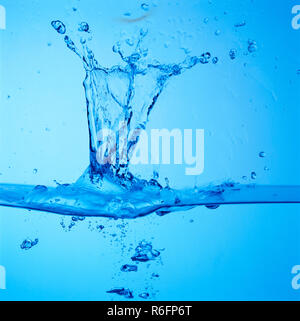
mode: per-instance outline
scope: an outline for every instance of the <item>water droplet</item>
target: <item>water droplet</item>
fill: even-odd
[[[222,33],[221,32],[220,30],[216,30],[215,33],[216,36],[218,36]]]
[[[259,154],[259,157],[264,158],[266,155],[267,154],[263,151],[262,150]]]
[[[213,64],[217,64],[219,60],[218,57],[214,57],[212,60]]]
[[[150,7],[147,3],[143,3],[142,5],[141,3],[141,9],[145,11],[149,11]]]
[[[237,53],[235,49],[231,49],[229,52],[229,56],[231,60],[234,60],[236,57]]]
[[[269,171],[270,170],[266,165],[264,168],[265,171]]]
[[[66,32],[66,28],[64,24],[65,23],[60,22],[62,21],[57,20],[56,21],[52,21],[51,24],[54,29],[60,34],[65,34]]]
[[[84,22],[81,22],[79,25],[78,31],[83,32],[87,32],[89,31],[89,27],[88,23]]]
[[[158,179],[159,177],[159,173],[157,171],[153,171],[153,179]]]
[[[202,21],[206,24],[209,22],[209,18],[206,18]]]
[[[254,172],[251,172],[251,179],[255,180],[257,176],[256,172],[252,171]]]
[[[34,169],[33,170],[33,174],[37,174],[38,170],[36,168]]]

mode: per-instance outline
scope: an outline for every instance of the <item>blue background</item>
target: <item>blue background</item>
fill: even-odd
[[[119,63],[119,57],[110,51],[116,41],[136,34],[141,26],[150,29],[145,44],[149,49],[149,55],[167,63],[182,61],[185,56],[183,47],[195,55],[208,51],[219,58],[219,64],[200,65],[172,80],[158,101],[148,128],[203,128],[205,132],[205,172],[198,177],[184,176],[184,166],[161,165],[154,168],[159,171],[162,182],[169,176],[171,186],[175,188],[221,182],[228,179],[246,183],[253,182],[250,177],[252,170],[257,173],[256,184],[299,184],[299,108],[300,30],[293,30],[291,24],[291,10],[296,1],[199,1],[147,1],[152,9],[149,17],[137,23],[125,23],[121,19],[127,11],[137,18],[144,13],[140,7],[142,1],[108,1],[90,0],[41,1],[1,0],[7,11],[7,30],[0,30],[1,79],[0,123],[1,135],[0,182],[55,185],[54,180],[64,184],[74,182],[88,166],[88,133],[83,85],[85,73],[80,60],[66,48],[62,38],[51,28],[50,21],[58,19],[64,21],[72,38],[78,41],[76,30],[79,22],[86,21],[90,24],[93,36],[91,46],[99,62],[107,66]],[[152,300],[300,300],[300,292],[292,289],[292,267],[300,263],[300,207],[291,205],[223,206],[216,210],[200,208],[159,217],[155,215],[131,221],[116,221],[105,219],[87,219],[67,232],[59,224],[63,221],[68,227],[71,218],[20,209],[0,208],[0,264],[7,268],[7,290],[0,292],[0,300],[109,300],[122,298],[105,292],[115,286],[128,287],[134,291],[135,298],[148,287]],[[160,260],[139,266],[139,272],[127,274],[120,272],[121,265],[129,263],[135,248],[142,239],[153,242],[154,249],[163,249]],[[27,238],[39,238],[39,244],[28,251],[20,250],[20,244]],[[247,50],[249,38],[257,42],[258,50],[251,55]],[[149,167],[136,170],[147,178],[153,169]],[[229,50],[237,49],[237,59],[229,59]],[[244,20],[247,26],[237,28],[233,25]],[[105,227],[101,233],[94,227],[102,223]],[[265,151],[266,158],[257,157],[260,151]],[[158,273],[160,278],[151,279],[151,273]]]

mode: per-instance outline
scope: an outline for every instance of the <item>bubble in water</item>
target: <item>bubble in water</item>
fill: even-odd
[[[236,28],[245,26],[246,25],[246,21],[240,21],[242,22],[237,23],[234,25]]]
[[[264,168],[265,171],[269,171],[270,170],[266,165]]]
[[[33,174],[37,174],[38,170],[36,168],[34,169],[33,170]]]
[[[146,262],[150,260],[153,260],[159,256],[160,254],[160,252],[156,250],[153,249],[152,244],[145,241],[141,241],[137,247],[136,247],[134,256],[131,259],[133,260],[131,261]]]
[[[206,18],[202,21],[206,24],[210,21],[208,20],[210,19]]]
[[[122,272],[137,272],[138,268],[136,265],[130,265],[126,264],[122,266],[121,269]]]
[[[211,204],[213,205],[206,205],[206,208],[214,210],[215,209],[219,208],[220,205],[216,204]]]
[[[141,9],[145,11],[149,11],[150,7],[149,4],[145,3],[141,4]]]
[[[229,52],[229,56],[231,60],[234,60],[236,57],[237,53],[235,49],[231,49]]]
[[[78,31],[83,32],[87,32],[89,31],[89,27],[88,23],[84,22],[81,22],[79,25]]]
[[[63,22],[62,22],[58,20],[54,21],[52,21],[51,24],[54,29],[60,34],[65,34],[66,32],[66,28]]]
[[[20,246],[22,250],[28,250],[32,248],[34,246],[38,244],[39,240],[37,238],[33,241],[29,239],[24,240]]]
[[[256,172],[252,171],[254,172],[251,172],[251,179],[255,180],[257,176]]]
[[[149,298],[150,294],[149,296],[149,293],[146,292],[144,293],[139,294],[139,297],[143,299],[145,299]]]
[[[264,158],[266,155],[267,154],[263,151],[262,150],[259,154],[259,157]]]
[[[112,289],[106,292],[108,293],[117,294],[121,296],[123,296],[128,299],[132,299],[134,297],[132,291],[128,289],[122,288],[116,288]]]
[[[216,36],[218,36],[222,33],[221,32],[220,30],[216,30],[215,33]]]
[[[248,42],[248,51],[251,53],[255,52],[258,49],[256,41],[252,40],[249,39]]]
[[[214,57],[212,60],[213,64],[217,64],[219,60],[218,57]]]

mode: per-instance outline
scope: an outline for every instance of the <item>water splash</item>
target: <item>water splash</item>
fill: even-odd
[[[132,52],[126,55],[121,44],[117,43],[113,48],[113,52],[119,55],[121,61],[119,65],[108,68],[100,65],[87,45],[89,39],[81,38],[79,48],[75,43],[66,33],[66,27],[63,22],[56,20],[50,24],[60,35],[64,35],[65,45],[81,59],[86,72],[84,87],[86,96],[90,146],[90,165],[80,178],[73,184],[60,185],[56,187],[4,184],[0,184],[0,205],[5,206],[32,209],[77,217],[92,216],[100,216],[118,218],[135,218],[155,213],[161,216],[172,212],[190,209],[196,206],[203,205],[210,209],[214,209],[223,204],[276,203],[300,203],[300,186],[270,186],[242,185],[230,182],[214,186],[198,187],[191,189],[175,190],[170,188],[168,178],[164,189],[157,181],[158,175],[148,181],[134,176],[129,170],[128,165],[132,154],[139,141],[139,131],[146,128],[150,116],[161,94],[171,79],[198,65],[208,64],[211,60],[211,55],[208,51],[198,56],[188,56],[180,63],[162,64],[158,62],[149,62],[147,56],[148,52],[147,48],[143,48],[143,40],[147,34],[147,30],[141,29],[136,43],[130,46]],[[99,131],[104,128],[117,132],[120,122],[125,124],[124,128],[127,134],[126,139],[130,142],[122,155],[118,154],[120,146],[108,148],[105,156],[116,158],[116,163],[99,164],[97,160],[97,152],[102,143],[98,136]],[[160,254],[148,244],[142,244],[137,249],[132,260],[139,261],[154,259]],[[90,27],[85,21],[79,25],[79,30],[83,35],[89,33]],[[255,41],[249,39],[248,46],[248,51],[252,53],[258,49]],[[230,53],[230,59],[235,59],[236,53],[233,49]],[[256,174],[252,173],[251,177],[256,179]],[[216,63],[217,59],[212,59],[212,63]]]

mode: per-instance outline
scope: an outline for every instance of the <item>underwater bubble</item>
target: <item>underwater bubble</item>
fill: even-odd
[[[202,21],[206,24],[209,22],[209,18],[206,18]]]
[[[234,60],[236,57],[237,53],[235,49],[231,49],[229,52],[229,56],[231,60]]]
[[[240,22],[235,24],[234,27],[239,28],[237,27],[242,27],[246,25],[246,21],[242,21]]]
[[[105,228],[103,225],[98,225],[96,228],[101,231]]]
[[[267,154],[263,151],[262,150],[259,154],[259,157],[264,158],[266,155]]]
[[[220,205],[216,204],[211,204],[213,205],[206,205],[206,208],[214,210],[215,209],[219,208]]]
[[[137,272],[138,268],[136,265],[130,265],[126,264],[122,266],[121,269],[122,272]]]
[[[152,244],[145,241],[141,241],[137,247],[136,247],[134,256],[131,257],[132,261],[145,262],[156,259],[160,254],[160,252],[156,250],[153,249]]]
[[[255,52],[258,49],[256,41],[252,40],[249,39],[248,42],[248,51],[251,53]]]
[[[123,296],[128,299],[132,299],[134,297],[132,291],[128,289],[122,288],[116,288],[112,289],[108,291],[105,291],[108,293],[117,294],[121,296]]]
[[[85,22],[81,22],[79,25],[78,31],[83,32],[88,32],[89,30],[89,24]]]
[[[34,246],[38,244],[39,240],[37,238],[33,241],[29,239],[24,240],[20,246],[22,250],[28,250],[32,248]]]
[[[254,172],[251,172],[251,179],[255,180],[257,176],[256,172],[252,171]]]
[[[214,57],[212,60],[213,65],[214,64],[217,64],[219,60],[218,57]]]
[[[221,32],[220,30],[216,30],[215,33],[216,36],[218,36],[222,33]]]
[[[264,168],[265,171],[269,171],[270,170],[266,165]]]
[[[33,174],[37,174],[38,170],[39,169],[34,168],[36,169],[33,169]]]
[[[139,294],[139,297],[143,299],[145,299],[149,298],[150,294],[149,296],[149,293],[145,293],[147,292]]]
[[[159,278],[159,274],[157,273],[152,273],[152,277],[155,278]]]
[[[149,11],[150,7],[149,4],[145,3],[142,3],[141,5],[141,9],[145,11]]]
[[[63,22],[62,22],[58,20],[54,21],[52,21],[51,24],[54,29],[60,34],[65,34],[66,32],[66,28]]]

